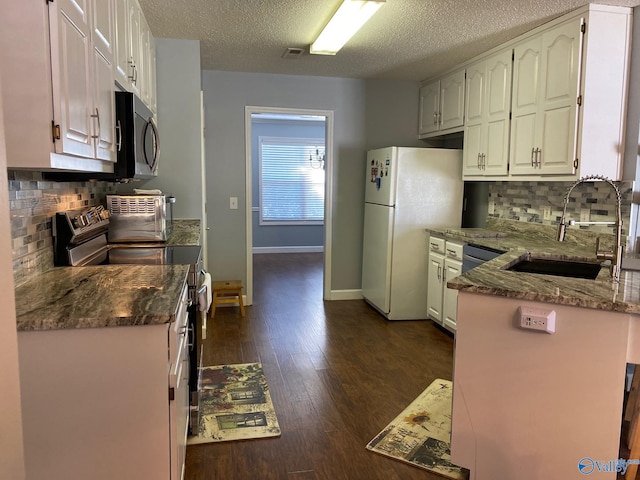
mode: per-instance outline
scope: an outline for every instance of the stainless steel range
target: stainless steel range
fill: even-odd
[[[189,292],[192,301],[189,307],[190,382],[191,414],[190,427],[192,433],[197,433],[198,407],[197,383],[198,379],[198,340],[197,329],[198,317],[197,313],[199,277],[203,269],[201,247],[196,245],[168,245],[162,242],[134,243],[109,243],[107,239],[110,217],[109,211],[100,206],[80,210],[57,213],[53,221],[54,259],[55,266],[77,266],[119,264],[170,265],[190,265],[187,281]]]

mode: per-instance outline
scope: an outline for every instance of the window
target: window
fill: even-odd
[[[275,137],[259,137],[260,189],[260,224],[279,225],[287,224],[322,225],[324,218],[324,197],[325,183],[324,158],[325,148],[323,139]]]

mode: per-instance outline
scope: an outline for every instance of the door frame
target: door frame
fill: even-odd
[[[324,212],[324,250],[323,273],[323,300],[331,300],[331,255],[333,188],[334,111],[328,110],[252,106],[245,106],[245,153],[246,169],[245,200],[246,210],[245,214],[246,222],[246,305],[253,305],[253,251],[252,220],[253,216],[252,197],[252,144],[251,140],[252,132],[252,114],[271,113],[295,115],[307,115],[322,116],[326,117],[325,128],[325,189]]]

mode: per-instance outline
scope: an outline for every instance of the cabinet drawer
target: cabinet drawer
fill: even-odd
[[[447,258],[456,259],[462,261],[463,257],[463,244],[447,241],[446,244],[446,250],[445,254]]]
[[[445,240],[441,238],[430,236],[429,239],[429,251],[435,252],[439,252],[443,254],[444,254],[445,250]]]

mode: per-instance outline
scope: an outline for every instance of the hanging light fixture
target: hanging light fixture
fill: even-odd
[[[376,12],[384,4],[386,0],[344,0],[310,48],[310,54],[335,55],[346,43]]]
[[[323,150],[322,154],[317,146],[315,152],[315,158],[313,154],[309,154],[309,161],[311,168],[316,169],[324,169],[325,159],[325,155]]]

